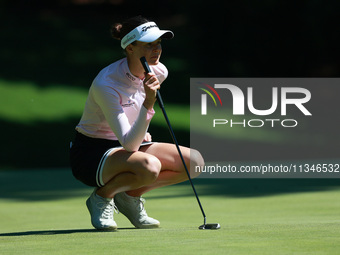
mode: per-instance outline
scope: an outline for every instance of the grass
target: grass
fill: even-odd
[[[20,82],[12,82],[4,80],[0,80],[0,119],[14,122],[22,124],[30,124],[41,121],[45,122],[52,121],[64,120],[71,117],[75,117],[80,119],[86,100],[88,92],[87,89],[58,85],[46,87],[38,87],[35,83],[22,81]],[[189,131],[190,127],[189,111],[189,105],[185,105],[166,104],[167,113],[171,116],[172,124],[177,128]],[[158,112],[153,119],[154,124],[162,126],[166,126],[161,110],[156,104],[154,109]]]
[[[117,232],[104,232],[93,230],[84,202],[92,190],[74,180],[67,168],[46,171],[0,171],[0,188],[0,249],[2,254],[166,254],[336,254],[340,252],[339,232],[340,222],[338,214],[340,207],[339,199],[340,191],[338,181],[332,184],[319,180],[298,182],[278,180],[257,181],[237,180],[206,180],[198,179],[194,181],[210,223],[221,223],[221,230],[198,230],[198,226],[202,224],[202,216],[188,183],[181,184],[152,191],[145,196],[148,213],[161,221],[161,228],[150,230],[135,229],[122,214],[114,215],[119,227]]]
[[[87,94],[86,90],[78,88],[62,86],[54,86],[43,88],[38,86],[31,82],[12,82],[0,80],[0,92],[2,100],[0,100],[0,118],[4,120],[27,124],[39,121],[53,121],[62,120],[77,115],[80,117],[84,106]]]

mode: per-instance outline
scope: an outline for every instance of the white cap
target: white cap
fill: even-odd
[[[122,38],[121,43],[121,47],[124,49],[130,44],[135,41],[148,42],[152,42],[156,40],[161,37],[169,39],[173,38],[174,36],[173,32],[169,30],[160,30],[156,24],[155,22],[147,22],[135,28]]]

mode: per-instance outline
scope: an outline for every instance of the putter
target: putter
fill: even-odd
[[[219,229],[221,224],[217,223],[206,223],[206,216],[200,201],[198,195],[194,186],[187,167],[180,149],[176,138],[174,132],[172,128],[166,112],[164,106],[160,92],[157,89],[157,92],[156,97],[160,108],[161,108],[173,141],[176,146],[178,152],[184,167],[190,183],[196,198],[201,211],[204,219],[204,224],[198,227],[202,230],[209,229]],[[152,73],[152,72],[149,66],[145,57],[141,57],[140,60],[144,69],[146,73]]]

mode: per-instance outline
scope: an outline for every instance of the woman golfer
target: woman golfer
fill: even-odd
[[[160,225],[159,221],[148,216],[144,207],[145,200],[141,198],[143,194],[153,189],[185,181],[187,176],[175,145],[151,141],[151,135],[147,132],[150,121],[155,113],[153,109],[156,99],[156,92],[169,73],[166,68],[159,60],[162,52],[161,43],[162,38],[171,39],[174,35],[170,30],[160,30],[156,24],[140,16],[128,20],[121,24],[115,24],[112,31],[113,37],[121,41],[121,47],[125,50],[126,58],[117,61],[101,70],[91,85],[83,114],[79,123],[76,127],[76,136],[70,152],[72,171],[75,177],[87,185],[95,187],[94,191],[87,200],[86,204],[91,216],[92,225],[99,230],[116,229],[117,225],[113,217],[113,211],[123,213],[136,228],[154,228]],[[189,169],[193,169],[197,165],[203,166],[204,162],[202,157],[198,151],[187,148],[181,147],[182,154]],[[153,72],[154,73],[145,73],[140,59],[144,55]],[[192,177],[198,174],[192,171]]]

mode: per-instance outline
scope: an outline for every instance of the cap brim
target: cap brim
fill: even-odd
[[[152,42],[156,40],[161,37],[162,38],[168,39],[172,39],[174,36],[173,32],[169,30],[160,30],[149,33],[142,37],[136,40],[143,42]]]

